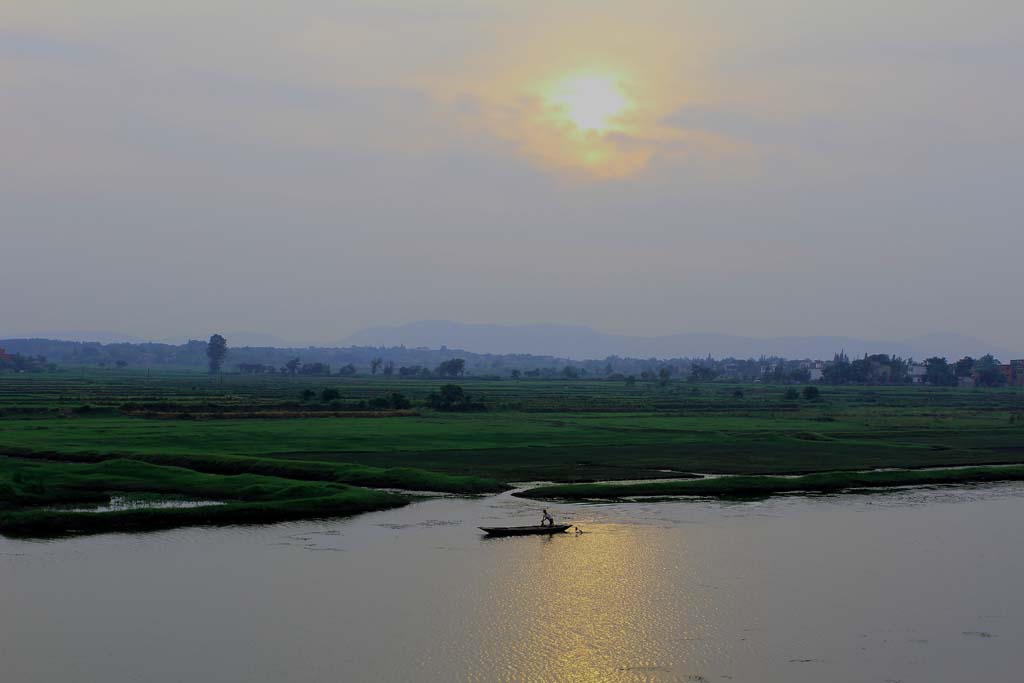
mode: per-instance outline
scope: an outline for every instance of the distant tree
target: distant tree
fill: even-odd
[[[116,360],[115,364],[117,368],[123,368],[127,366],[128,362],[124,360]]]
[[[240,374],[262,374],[266,372],[273,372],[273,367],[254,363],[241,363],[237,366]]]
[[[905,383],[910,380],[909,374],[910,361],[897,356],[892,356],[890,362],[890,368],[891,370],[890,381],[894,383]]]
[[[976,361],[971,356],[965,356],[956,362],[955,367],[955,374],[958,378],[963,377],[970,377],[973,373]]]
[[[693,383],[708,382],[712,381],[720,374],[713,368],[701,365],[693,365],[690,374],[687,379],[687,381]]]
[[[222,366],[228,351],[226,340],[221,334],[213,334],[210,338],[206,350],[206,354],[208,359],[209,371],[213,373],[219,372]]]
[[[988,387],[996,387],[1004,385],[1007,381],[1007,377],[1003,372],[1000,362],[990,354],[988,354],[979,358],[974,365],[974,374],[977,384]]]
[[[440,387],[439,395],[445,404],[450,405],[464,402],[466,396],[463,388],[460,386],[452,384],[448,384]]]
[[[786,390],[784,394],[784,398],[790,400],[799,399],[800,395],[799,391],[795,388],[791,387]]]
[[[781,363],[776,363],[766,367],[762,379],[765,383],[777,384],[782,383],[786,380],[786,375],[784,365]]]
[[[742,389],[737,388],[733,391],[732,396],[735,399],[743,399],[744,397],[744,393]]]
[[[398,410],[407,409],[411,407],[411,401],[401,393],[394,392],[389,395],[389,403],[391,408]]]
[[[320,396],[320,400],[323,402],[337,401],[341,396],[340,391],[334,388],[326,388],[322,390]]]
[[[659,377],[661,385],[666,385],[668,384],[673,373],[673,369],[669,366],[662,366],[659,370]]]
[[[339,376],[353,376],[357,373],[355,366],[350,363],[340,368],[338,372]]]
[[[285,363],[285,369],[290,375],[295,376],[301,364],[299,357],[294,357]]]
[[[330,365],[319,362],[312,363],[305,363],[299,369],[298,374],[303,375],[326,376],[331,374],[331,370]]]
[[[388,377],[392,376],[394,374],[395,366],[394,362],[390,360],[385,362],[383,369],[383,374]]]
[[[437,369],[438,374],[443,377],[454,377],[461,376],[464,372],[465,364],[465,360],[460,358],[456,358],[441,362]]]
[[[577,379],[579,376],[579,370],[572,366],[567,365],[562,369],[561,373],[564,378],[569,379]]]
[[[849,380],[850,368],[850,364],[844,353],[842,354],[836,354],[835,359],[832,364],[824,368],[823,373],[823,380],[834,385],[839,385],[846,384]]]
[[[805,368],[796,368],[789,375],[789,380],[799,383],[806,383],[810,381],[810,370]]]
[[[315,391],[307,388],[300,392],[300,398],[305,401],[309,401],[313,399],[316,395]]]
[[[517,380],[521,379],[522,373],[521,371],[517,369],[513,369],[510,374],[513,380]]]
[[[637,379],[634,375],[630,375],[625,378],[625,386],[631,387],[635,385],[637,381]]]
[[[469,395],[465,393],[462,387],[454,384],[448,384],[441,387],[438,392],[434,392],[428,395],[426,402],[429,408],[441,411],[456,412],[462,412],[480,410],[484,410],[485,406],[481,403],[474,403]]]
[[[946,359],[941,357],[933,357],[925,360],[926,371],[924,379],[926,383],[936,386],[956,386],[958,382],[953,370],[949,365]]]
[[[379,357],[371,359],[371,375],[376,375],[378,370],[383,363],[383,359]]]
[[[817,400],[820,396],[820,391],[818,387],[814,386],[805,386],[802,392],[804,399],[809,400]]]

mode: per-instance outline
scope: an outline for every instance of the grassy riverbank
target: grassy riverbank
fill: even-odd
[[[497,493],[517,481],[550,481],[569,485],[618,480],[673,478],[690,471],[739,476],[730,495],[761,495],[789,490],[793,481],[756,476],[814,474],[801,490],[839,490],[859,485],[860,471],[882,468],[908,469],[1024,463],[1024,392],[1009,389],[968,391],[922,387],[823,387],[819,400],[787,399],[786,388],[777,386],[597,381],[524,381],[460,380],[467,392],[488,408],[480,413],[442,413],[426,408],[426,396],[440,387],[438,381],[389,378],[213,377],[201,374],[85,370],[41,375],[0,375],[0,455],[29,475],[24,463],[54,467],[91,466],[99,479],[129,465],[147,466],[128,492],[159,493],[168,485],[165,468],[178,472],[175,493],[200,497],[202,480],[184,478],[183,472],[229,479],[240,476],[264,477],[293,486],[326,485],[345,488],[309,496],[283,490],[261,501],[225,495],[219,510],[97,513],[97,521],[55,522],[57,512],[38,509],[47,502],[8,477],[17,494],[6,498],[7,529],[37,518],[36,528],[140,528],[150,526],[280,519],[373,509],[380,501],[368,489],[390,488],[466,494]],[[123,491],[124,477],[109,477],[104,485],[73,487],[69,502],[92,500]],[[345,411],[397,392],[408,398],[412,407],[399,411]],[[49,485],[75,470],[45,470],[43,488],[50,496],[64,489]],[[727,495],[699,487],[727,485],[683,481],[693,495]],[[585,487],[571,488],[571,496],[619,495],[602,486],[597,494]],[[329,388],[341,397],[325,404],[318,397]],[[984,476],[1011,478],[1013,471],[1000,469]],[[621,495],[675,495],[660,489],[652,494],[631,491]]]
[[[1024,466],[996,466],[929,470],[906,470],[863,472],[827,472],[790,477],[768,476],[730,476],[702,479],[636,483],[576,484],[541,486],[512,494],[529,499],[578,500],[615,499],[631,497],[686,496],[705,496],[738,498],[767,496],[794,492],[833,493],[849,490],[901,486],[944,485],[1001,481],[1024,481]]]
[[[93,463],[38,462],[0,456],[0,534],[38,536],[123,530],[141,530],[200,524],[237,524],[347,515],[405,505],[410,500],[407,496],[335,483],[298,481],[275,477],[249,474],[227,475],[206,474],[187,469],[126,460],[111,460]],[[53,507],[63,505],[103,504],[109,501],[112,495],[132,493],[176,495],[194,500],[208,500],[223,504],[182,508],[160,508],[99,512],[70,511]]]

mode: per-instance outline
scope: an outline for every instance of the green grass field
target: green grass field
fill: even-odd
[[[785,399],[783,387],[744,385],[742,399],[734,396],[736,386],[607,382],[603,381],[459,381],[466,391],[488,404],[487,413],[437,413],[424,408],[425,397],[442,383],[435,381],[368,378],[253,377],[87,370],[33,375],[0,374],[0,491],[26,463],[50,467],[101,467],[114,461],[220,477],[265,476],[307,485],[345,486],[350,499],[370,489],[392,488],[460,493],[487,493],[502,490],[509,482],[540,481],[583,483],[610,480],[671,478],[685,472],[745,475],[836,473],[873,469],[1024,463],[1024,393],[1019,390],[961,390],[920,387],[823,387],[820,400]],[[0,495],[0,531],[14,531],[12,515],[42,514],[32,499]],[[377,412],[349,407],[398,391],[412,400],[412,410]],[[273,506],[285,501],[308,500],[281,493],[251,517],[259,520],[314,511],[294,504],[288,513]],[[123,479],[102,484],[105,470],[97,469],[91,496],[122,492]],[[335,387],[342,397],[331,405],[299,398],[304,388],[318,393]],[[147,516],[174,525],[188,522],[187,510],[157,510]],[[250,514],[236,510],[208,514],[221,517],[200,523],[234,523]],[[46,492],[57,478],[54,470],[41,470],[35,485]],[[90,529],[139,528],[105,520]],[[61,524],[51,519],[44,526],[50,533],[60,532]],[[80,519],[63,530],[86,528]]]

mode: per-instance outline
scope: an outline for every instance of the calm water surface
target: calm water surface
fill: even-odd
[[[585,535],[484,540],[475,526],[538,522],[540,505],[505,495],[482,499],[434,499],[398,510],[327,522],[86,537],[45,542],[0,539],[0,680],[9,683],[33,681],[730,681],[1024,681],[1024,531],[1024,484],[812,498],[779,498],[757,503],[682,502],[554,507],[556,519],[580,523]]]

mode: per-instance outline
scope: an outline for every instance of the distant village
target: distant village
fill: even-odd
[[[614,381],[667,383],[676,381],[789,384],[866,385],[899,385],[912,384],[962,388],[1007,386],[1024,388],[1024,358],[1003,363],[991,355],[962,358],[954,362],[938,357],[917,361],[883,353],[852,359],[842,350],[830,360],[796,360],[764,356],[756,359],[712,358],[637,359],[616,356],[584,361],[526,354],[481,354],[444,347],[436,349],[397,347],[323,347],[291,348],[251,347],[229,348],[221,372],[245,374],[372,376],[418,379],[453,377],[476,379],[551,380],[598,379]],[[112,370],[148,368],[157,369],[199,369],[207,366],[207,342],[196,340],[180,345],[123,343],[109,344],[40,339],[5,339],[0,350],[0,372],[55,372],[61,369],[91,367]]]
[[[953,363],[939,357],[930,358],[920,363],[882,354],[870,355],[852,361],[843,351],[829,361],[815,360],[787,361],[779,359],[766,362],[761,366],[762,380],[792,380],[812,383],[881,385],[888,384],[922,384],[968,388],[979,386],[1024,386],[1024,358],[1003,363],[989,355],[977,359],[967,356]],[[729,377],[734,369],[727,361],[722,376]]]

